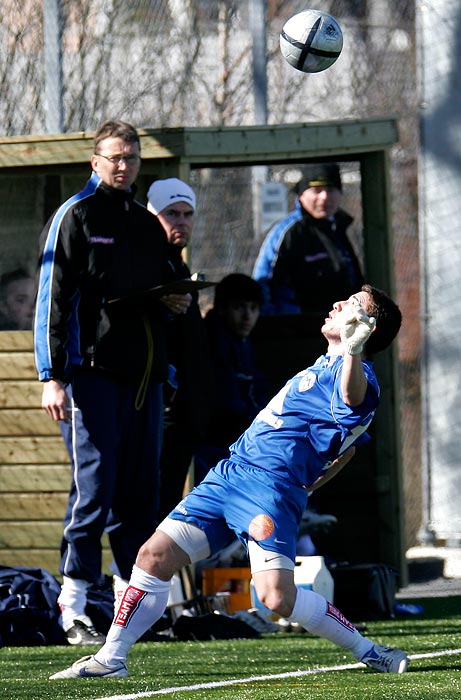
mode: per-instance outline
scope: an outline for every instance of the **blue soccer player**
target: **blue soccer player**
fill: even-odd
[[[126,657],[130,648],[162,615],[167,604],[171,578],[178,569],[208,557],[228,545],[236,535],[247,545],[253,580],[259,600],[270,610],[349,651],[357,660],[380,672],[401,673],[407,670],[408,656],[402,651],[378,645],[367,639],[330,603],[316,592],[296,587],[294,583],[295,554],[299,523],[306,505],[308,493],[329,480],[347,464],[355,452],[355,446],[367,439],[366,433],[379,402],[379,386],[371,363],[364,358],[364,353],[376,353],[388,347],[401,326],[401,312],[384,292],[365,284],[361,289],[346,300],[336,302],[323,324],[322,332],[328,343],[327,354],[292,378],[257,416],[249,427],[230,448],[230,458],[220,461],[199,485],[181,501],[140,549],[129,584],[103,646],[94,656],[86,656],[50,678],[107,677],[127,677]]]

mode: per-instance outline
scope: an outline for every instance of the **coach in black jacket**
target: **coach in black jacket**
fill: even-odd
[[[44,382],[42,406],[52,419],[59,421],[72,463],[72,478],[61,550],[62,591],[59,599],[64,629],[71,644],[99,643],[101,638],[85,611],[88,587],[101,578],[101,536],[107,528],[113,556],[113,574],[128,580],[138,548],[155,527],[158,513],[158,485],[162,422],[162,385],[167,373],[165,338],[168,313],[185,313],[190,303],[190,295],[168,295],[160,300],[142,292],[171,280],[165,233],[154,216],[134,198],[134,183],[141,165],[139,136],[132,125],[118,121],[105,122],[96,133],[91,164],[93,172],[85,188],[65,202],[45,225],[41,241],[40,273],[35,325],[35,353],[40,382]]]

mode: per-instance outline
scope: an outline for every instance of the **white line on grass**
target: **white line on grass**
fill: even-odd
[[[135,700],[173,693],[186,692],[203,689],[208,689],[262,681],[267,681],[286,678],[293,678],[322,673],[360,668],[364,668],[363,663],[356,663],[289,672],[260,676],[252,676],[245,678],[202,683],[185,686],[164,688],[157,690],[128,694],[105,696],[94,700]],[[414,660],[428,658],[434,658],[461,654],[461,649],[449,650],[409,655],[409,660]]]

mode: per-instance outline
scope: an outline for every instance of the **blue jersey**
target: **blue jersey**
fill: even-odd
[[[312,485],[324,469],[351,446],[365,441],[368,437],[365,432],[373,418],[379,399],[379,388],[374,370],[369,362],[364,361],[363,365],[368,384],[365,400],[358,406],[350,407],[343,401],[340,385],[343,356],[320,356],[314,365],[302,371],[289,381],[256,417],[250,426],[230,448],[230,458],[233,462],[255,467],[273,473],[274,478],[286,479],[292,483],[308,487]]]
[[[244,543],[250,539],[257,541],[262,548],[285,555],[294,561],[299,524],[307,499],[307,489],[330,464],[348,448],[367,439],[366,430],[372,419],[379,401],[379,387],[371,363],[364,361],[363,366],[368,385],[364,401],[359,406],[349,407],[343,400],[340,387],[343,356],[321,356],[315,364],[293,377],[257,416],[250,426],[230,448],[230,458],[220,461],[171,513],[170,517],[192,523],[205,532],[213,554],[232,542],[234,532]]]

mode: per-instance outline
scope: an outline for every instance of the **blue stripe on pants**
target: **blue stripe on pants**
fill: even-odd
[[[138,386],[130,382],[116,381],[111,377],[92,369],[79,369],[67,391],[72,399],[72,422],[60,426],[72,463],[72,478],[61,549],[62,558],[60,570],[62,574],[92,582],[97,581],[101,573],[101,538],[105,529],[108,533],[114,561],[111,569],[123,578],[128,579],[139,547],[152,533],[157,523],[159,487],[159,465],[162,429],[162,401],[161,384],[151,383],[142,409],[136,412],[134,404]]]

